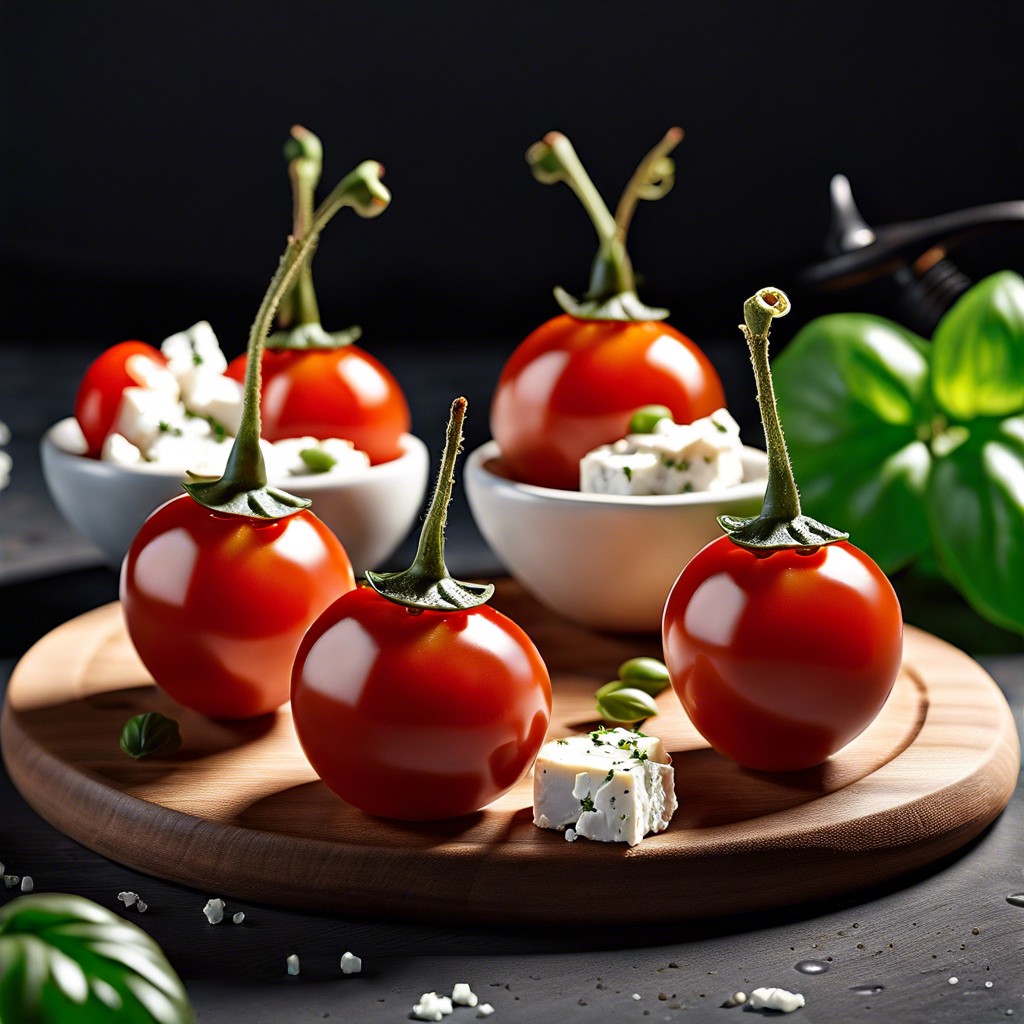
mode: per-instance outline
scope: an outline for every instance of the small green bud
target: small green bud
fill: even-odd
[[[306,467],[313,473],[322,473],[327,472],[333,468],[337,462],[335,458],[322,448],[313,447],[300,450],[299,455]]]
[[[172,753],[181,746],[181,737],[178,722],[157,712],[149,712],[131,717],[123,727],[120,738],[120,748],[122,752],[136,759],[159,753]]]
[[[657,714],[657,708],[652,697],[640,689],[626,687],[609,692],[601,699],[597,701],[597,710],[604,719],[617,722],[630,723],[640,721]]]
[[[629,686],[642,690],[653,698],[670,686],[670,679],[668,671],[665,665],[657,659],[649,657],[636,657],[625,662],[618,668],[618,675],[624,686]]]
[[[668,407],[661,405],[647,405],[637,409],[633,414],[629,424],[628,432],[632,434],[649,434],[653,432],[656,424],[662,419],[667,418],[671,420],[673,416],[672,412]]]

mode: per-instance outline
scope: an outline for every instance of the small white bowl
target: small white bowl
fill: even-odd
[[[726,490],[665,496],[621,496],[588,494],[524,484],[502,474],[499,445],[491,441],[472,452],[466,463],[466,493],[481,534],[513,577],[543,604],[565,618],[594,629],[621,632],[660,632],[663,608],[672,585],[688,560],[709,542],[722,535],[716,516],[757,514],[766,487],[767,455],[759,449],[743,446],[744,482]]]
[[[118,569],[131,542],[143,521],[155,508],[181,493],[181,474],[153,464],[129,467],[85,457],[86,444],[76,420],[71,416],[56,423],[42,436],[41,457],[44,476],[54,503],[70,524],[97,545],[112,568]],[[341,539],[357,574],[376,566],[393,553],[409,533],[423,506],[429,471],[429,454],[425,444],[412,434],[404,434],[402,440],[403,454],[394,460],[371,467],[350,476],[338,477],[327,474],[296,476],[274,483],[292,493],[312,499],[312,510]]]

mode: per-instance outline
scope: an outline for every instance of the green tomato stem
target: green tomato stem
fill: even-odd
[[[599,248],[592,265],[588,291],[580,302],[560,288],[555,288],[555,296],[565,311],[581,319],[649,320],[664,319],[668,311],[644,306],[637,297],[634,271],[626,246],[626,237],[636,206],[641,199],[658,200],[670,190],[674,181],[674,164],[668,155],[684,136],[680,128],[672,128],[644,158],[627,185],[613,217],[586,171],[568,138],[559,132],[550,132],[527,150],[526,158],[537,180],[547,184],[561,182],[567,184],[578,197],[594,225],[599,241]]]
[[[279,304],[294,282],[302,266],[313,254],[323,229],[338,211],[349,205],[363,217],[374,217],[386,207],[390,195],[379,179],[383,168],[375,161],[365,161],[342,180],[314,213],[307,233],[300,238],[291,236],[253,322],[248,341],[242,417],[223,475],[215,480],[194,477],[183,486],[198,503],[214,511],[272,519],[282,518],[308,506],[310,501],[268,486],[265,465],[259,442],[261,430],[260,404],[262,350]]]
[[[848,535],[802,514],[799,495],[777,408],[768,354],[770,328],[774,318],[786,315],[791,307],[786,293],[774,288],[762,288],[744,303],[744,324],[740,325],[749,349],[757,390],[757,398],[764,429],[768,459],[768,477],[762,510],[758,516],[746,519],[728,516],[719,517],[718,522],[734,542],[743,547],[768,554],[781,549],[815,549],[823,545],[847,539]]]
[[[452,403],[439,476],[421,532],[416,555],[411,568],[400,572],[386,573],[366,572],[366,582],[384,597],[413,611],[428,610],[446,612],[467,610],[485,603],[493,595],[494,585],[471,584],[453,579],[446,567],[444,553],[444,534],[453,488],[455,467],[462,441],[462,428],[468,402],[463,396]]]
[[[315,134],[302,126],[296,125],[291,128],[290,137],[284,147],[293,199],[293,236],[300,239],[306,236],[313,218],[315,192],[322,174],[323,153],[321,141]],[[312,258],[305,261],[293,286],[281,301],[277,317],[278,326],[284,329],[295,325],[320,324],[320,315],[312,277]]]

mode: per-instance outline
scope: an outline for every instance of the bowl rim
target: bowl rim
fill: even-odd
[[[181,482],[185,477],[180,471],[152,463],[137,468],[91,458],[69,446],[74,436],[73,431],[80,429],[74,416],[68,416],[51,425],[43,434],[40,443],[44,448],[48,447],[59,457],[80,466],[83,471],[111,477],[126,474],[133,478]],[[355,486],[370,479],[379,480],[383,477],[403,472],[410,461],[429,460],[429,451],[424,441],[414,434],[407,432],[401,435],[402,454],[391,460],[362,468],[352,473],[340,476],[327,473],[294,475],[270,480],[276,485],[305,490],[321,490]]]
[[[500,475],[487,468],[486,463],[501,455],[497,441],[490,440],[471,452],[466,461],[466,479],[479,479],[488,489],[526,496],[551,503],[577,504],[591,506],[653,508],[712,505],[727,501],[759,498],[763,495],[767,479],[767,453],[760,449],[746,445],[741,446],[745,471],[752,463],[759,475],[726,489],[710,491],[697,491],[672,495],[613,495],[589,493],[553,488],[521,482]]]

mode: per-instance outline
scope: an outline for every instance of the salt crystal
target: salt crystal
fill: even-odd
[[[958,984],[959,979],[955,976],[951,976],[948,980],[949,985],[954,985]]]
[[[123,891],[118,894],[118,900],[124,904],[126,908],[132,906],[138,900],[138,896],[136,893],[129,891]]]
[[[299,957],[294,954],[287,956],[287,974],[293,976],[297,976],[300,972],[300,964]]]
[[[148,908],[148,904],[145,903],[142,899],[138,899],[135,904],[138,912],[141,913],[145,913]]]
[[[35,886],[31,876],[24,876],[21,881],[20,890],[25,893],[31,892]]]
[[[245,915],[244,912],[236,912],[232,918],[233,923],[237,925],[242,923],[245,919]]]
[[[451,998],[452,1004],[474,1007],[478,1006],[478,996],[472,992],[470,985],[466,983],[458,983],[454,985]]]
[[[768,987],[755,989],[750,995],[749,1004],[752,1010],[767,1009],[780,1011],[786,1013],[792,1012],[804,1006],[806,1001],[802,994],[790,992],[780,988]]]
[[[477,1017],[480,1018],[489,1016],[494,1013],[494,1009],[492,1005],[488,1003],[482,1003],[477,1008]]]
[[[223,920],[225,903],[222,899],[216,898],[207,901],[203,911],[207,918],[210,924],[218,924]]]
[[[352,952],[347,951],[342,956],[340,960],[340,967],[343,973],[347,975],[361,972],[362,964],[361,958],[357,957]]]
[[[632,995],[632,999],[638,1001],[642,999],[642,996],[638,993],[633,993]]]
[[[8,874],[4,874],[3,879],[4,885],[9,888],[13,888],[17,886],[21,880],[19,875]]]

